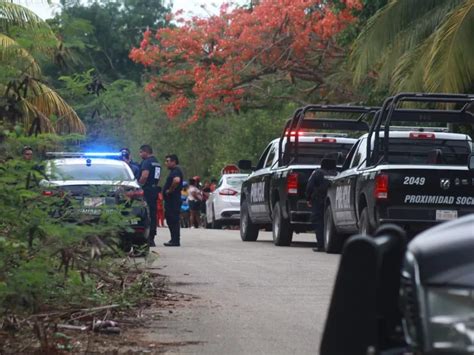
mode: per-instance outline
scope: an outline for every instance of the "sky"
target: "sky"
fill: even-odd
[[[202,17],[206,17],[210,14],[217,14],[221,4],[225,2],[229,2],[229,0],[173,0],[173,12],[182,9],[184,10],[186,17],[196,15]],[[59,12],[60,10],[59,0],[52,0],[52,6],[48,5],[45,0],[15,0],[14,2],[20,3],[33,11],[43,19],[49,18],[53,16],[55,12]],[[237,3],[246,3],[242,0],[238,0]],[[201,7],[201,4],[205,6],[206,10]],[[168,4],[170,0],[165,0]]]

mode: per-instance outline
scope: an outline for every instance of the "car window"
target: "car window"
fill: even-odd
[[[241,188],[242,183],[245,181],[246,177],[244,176],[240,177],[227,177],[226,181],[228,185],[234,188]]]
[[[217,185],[217,188],[221,187],[223,183],[223,178],[220,178],[220,179]]]
[[[276,144],[274,144],[271,148],[266,160],[265,167],[266,168],[270,168],[273,164],[274,159],[276,154]]]
[[[266,159],[267,156],[271,147],[272,147],[272,144],[271,144],[267,146],[267,147],[260,158],[258,163],[256,167],[256,170],[262,169],[264,166]]]
[[[51,167],[50,178],[53,180],[91,180],[96,181],[101,180],[124,181],[130,181],[135,179],[129,172],[125,165],[93,164],[89,165],[91,166],[79,164],[55,164]]]
[[[366,151],[366,139],[363,139],[360,143],[354,156],[351,163],[350,168],[355,168],[359,166],[365,159]]]
[[[395,164],[407,164],[411,165],[420,164],[435,164],[457,166],[466,166],[467,158],[471,150],[470,143],[466,140],[430,139],[391,138],[389,140],[388,163]],[[383,155],[383,141],[381,138],[380,149]]]

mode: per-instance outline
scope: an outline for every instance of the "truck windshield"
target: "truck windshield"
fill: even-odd
[[[298,145],[298,153],[295,157],[294,163],[306,165],[319,165],[322,159],[326,158],[331,159],[335,159],[338,165],[342,165],[346,157],[353,145],[352,143],[320,143],[300,142]],[[292,147],[292,152],[294,152],[294,147]]]
[[[470,142],[463,140],[420,139],[415,140],[407,138],[391,138],[389,141],[389,146],[388,163],[393,164],[406,164],[410,165],[423,164],[433,164],[457,166],[465,166],[471,150]],[[383,143],[381,140],[381,149],[383,153]]]

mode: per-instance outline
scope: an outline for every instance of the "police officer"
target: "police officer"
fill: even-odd
[[[148,206],[150,215],[150,223],[149,246],[151,247],[156,246],[154,240],[156,235],[157,221],[157,200],[160,189],[158,185],[160,179],[161,167],[158,161],[153,155],[153,151],[150,145],[142,145],[139,150],[139,154],[142,159],[140,170],[140,176],[138,181],[142,186],[146,202]]]
[[[169,174],[163,188],[165,205],[165,216],[171,235],[171,240],[163,245],[167,246],[180,246],[180,223],[181,201],[181,192],[183,185],[183,174],[181,168],[178,166],[179,162],[178,157],[174,154],[166,155],[165,164],[169,170]]]
[[[314,251],[324,251],[324,202],[330,183],[327,177],[330,176],[334,176],[337,174],[336,167],[336,160],[332,159],[322,159],[320,168],[314,170],[308,181],[306,192],[307,203],[312,209],[312,214],[311,218],[315,228],[317,247],[312,250]]]
[[[127,148],[122,148],[120,151],[121,155],[121,159],[128,164],[131,169],[133,173],[135,178],[138,179],[140,178],[140,165],[134,162],[131,158],[131,154],[129,149]]]

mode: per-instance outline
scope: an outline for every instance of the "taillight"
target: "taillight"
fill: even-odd
[[[337,142],[336,139],[332,138],[316,138],[315,141],[315,143],[335,143]]]
[[[389,183],[388,175],[386,174],[380,174],[375,177],[375,186],[374,191],[375,199],[381,200],[382,199],[387,199],[388,197]]]
[[[49,190],[43,190],[42,193],[43,196],[53,196],[54,194],[54,192]]]
[[[288,195],[297,195],[298,193],[298,174],[296,173],[289,173],[287,177],[287,191]]]
[[[286,136],[296,136],[296,135],[300,136],[304,135],[304,132],[302,131],[290,131],[288,130],[285,132]]]
[[[238,191],[228,188],[226,188],[219,191],[219,195],[230,196],[234,196],[238,194]]]
[[[409,138],[414,139],[435,139],[436,137],[434,133],[418,132],[412,132],[409,134]]]

